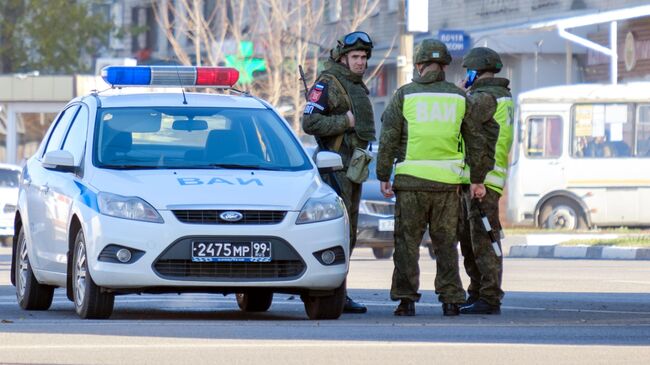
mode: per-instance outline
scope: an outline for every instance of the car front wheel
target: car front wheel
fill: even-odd
[[[304,295],[300,297],[303,300],[306,312],[310,320],[329,319],[338,319],[342,313],[344,308],[346,296],[346,284],[344,280],[340,287],[336,288],[331,295],[323,296],[318,296]]]
[[[101,287],[97,286],[93,280],[88,269],[88,264],[85,241],[83,231],[80,230],[77,235],[75,241],[73,260],[73,271],[72,275],[73,281],[73,294],[75,310],[80,317],[84,319],[106,319],[112,314],[114,303],[114,294],[103,291]]]
[[[32,270],[28,254],[27,245],[27,241],[24,231],[21,227],[18,238],[17,253],[15,257],[16,296],[20,307],[26,310],[47,310],[51,306],[53,299],[54,287],[52,286],[41,284],[37,281]]]

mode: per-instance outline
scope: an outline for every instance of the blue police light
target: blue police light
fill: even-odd
[[[101,76],[107,83],[113,86],[158,86],[181,87],[220,87],[229,88],[238,82],[239,75],[239,71],[234,68],[224,67],[204,67],[182,66],[109,66],[102,69]]]
[[[101,76],[109,85],[131,85],[135,86],[150,85],[151,79],[151,68],[148,67],[126,66],[124,67],[107,67],[102,69]]]

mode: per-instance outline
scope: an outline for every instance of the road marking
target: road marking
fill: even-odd
[[[607,282],[614,283],[634,284],[637,284],[650,285],[650,281],[634,281],[616,280],[607,280]]]

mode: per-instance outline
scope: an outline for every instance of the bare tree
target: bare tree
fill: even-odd
[[[314,80],[318,71],[319,60],[325,59],[331,46],[339,35],[358,29],[378,8],[380,0],[359,0],[353,2],[352,11],[344,16],[341,22],[334,26],[329,26],[330,32],[323,32],[324,1],[302,0],[215,0],[213,9],[207,13],[203,11],[204,5],[202,0],[178,0],[174,2],[167,0],[151,0],[155,3],[156,17],[178,59],[182,64],[211,65],[223,64],[226,54],[237,53],[240,42],[254,40],[255,49],[254,57],[265,59],[266,70],[258,75],[251,85],[239,85],[264,98],[279,109],[288,119],[296,131],[300,131],[300,116],[305,104],[304,89],[298,75],[298,65],[303,65],[310,81]],[[368,82],[380,68],[376,67],[368,78]]]
[[[295,130],[300,130],[299,125],[300,114],[304,106],[303,86],[299,80],[298,73],[298,65],[304,65],[307,72],[315,77],[317,70],[317,60],[322,52],[323,32],[318,32],[323,12],[323,2],[314,2],[310,0],[258,0],[258,14],[265,14],[259,18],[261,25],[255,38],[260,43],[267,66],[266,76],[255,81],[255,88],[272,104],[280,107],[290,121]]]

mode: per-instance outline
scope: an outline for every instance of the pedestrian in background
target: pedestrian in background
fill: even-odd
[[[416,47],[413,62],[415,66],[413,82],[401,87],[396,91],[382,116],[382,127],[377,162],[377,175],[381,183],[381,191],[387,198],[396,193],[394,270],[390,295],[392,300],[401,300],[393,314],[400,316],[415,316],[415,303],[420,299],[419,286],[419,247],[427,225],[436,255],[436,267],[435,290],[442,305],[443,315],[448,316],[458,315],[460,306],[465,302],[465,295],[460,278],[457,245],[457,223],[459,211],[459,200],[458,191],[464,171],[465,156],[461,135],[467,147],[467,159],[473,167],[482,157],[485,140],[473,121],[472,108],[463,91],[452,83],[445,81],[445,69],[452,59],[444,43],[434,39],[426,39]],[[486,193],[482,183],[488,171],[478,166],[471,169],[471,191],[481,198]],[[396,162],[394,185],[389,181],[395,160]]]
[[[340,39],[330,53],[330,58],[326,61],[325,68],[319,75],[314,85],[310,90],[302,121],[303,130],[321,141],[319,145],[340,155],[344,166],[344,170],[322,176],[325,182],[334,188],[344,201],[350,221],[350,257],[356,244],[357,226],[362,188],[361,184],[350,180],[346,175],[355,148],[366,149],[369,143],[375,140],[374,117],[368,89],[363,81],[363,76],[368,67],[367,61],[371,56],[373,44],[368,34],[358,31],[347,34]],[[347,296],[344,311],[350,313],[365,313],[368,309]]]
[[[499,314],[501,302],[504,294],[501,288],[503,267],[503,257],[500,244],[501,226],[499,219],[499,199],[503,192],[507,176],[508,158],[513,139],[513,102],[508,79],[494,77],[503,67],[500,56],[494,50],[484,47],[478,47],[470,50],[463,59],[463,65],[467,70],[467,77],[460,84],[468,89],[467,94],[481,118],[480,122],[486,139],[486,151],[480,167],[491,169],[483,181],[486,188],[486,196],[480,199],[473,198],[467,185],[463,190],[459,223],[459,235],[461,250],[464,257],[464,267],[471,280],[467,290],[468,298],[461,310],[461,314]],[[485,226],[481,216],[481,211],[490,224]]]

